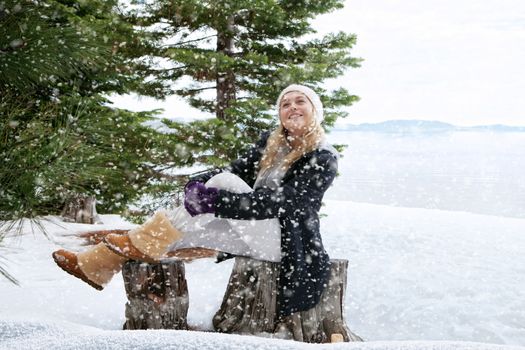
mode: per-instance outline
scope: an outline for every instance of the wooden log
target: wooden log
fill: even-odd
[[[96,211],[96,198],[93,196],[89,196],[79,195],[76,197],[70,198],[66,203],[62,211],[61,215],[64,221],[69,222],[82,223],[89,224],[102,223]]]
[[[125,329],[188,329],[187,316],[189,300],[184,263],[179,261],[162,262],[158,264],[150,264],[130,260],[124,264],[122,272],[128,301],[126,305],[125,313],[126,321],[123,327]]]
[[[228,333],[247,334],[255,334],[263,332],[272,333],[275,327],[275,322],[277,302],[277,280],[279,273],[279,264],[241,257],[236,257],[233,268],[221,306],[213,318],[213,323],[215,330]]]
[[[276,327],[282,331],[283,325],[291,333],[294,340],[318,343],[323,342],[338,342],[342,336],[344,342],[355,341],[362,341],[364,340],[349,330],[344,319],[344,300],[346,292],[348,260],[338,259],[333,259],[331,262],[331,273],[328,285],[323,292],[320,302],[313,308],[306,311],[295,313],[287,318],[283,323]]]
[[[351,332],[345,323],[343,303],[346,289],[348,261],[336,259],[331,261],[331,277],[318,305],[309,310],[295,313],[277,324],[276,298],[277,294],[277,278],[279,274],[279,264],[254,260],[237,256],[222,304],[213,319],[213,324],[216,330],[221,332],[243,334],[274,333],[276,337],[292,339],[299,341],[317,343],[337,341],[363,341],[360,337]]]

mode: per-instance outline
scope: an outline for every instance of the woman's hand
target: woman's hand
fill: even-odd
[[[202,183],[198,181],[191,181],[186,184],[184,191],[185,193],[184,205],[186,209],[191,216],[195,216],[199,214],[210,213],[215,213],[215,203],[217,199],[218,193],[218,189],[213,187],[207,187]]]

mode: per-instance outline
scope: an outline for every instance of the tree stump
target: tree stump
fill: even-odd
[[[352,332],[348,328],[344,319],[344,300],[346,291],[348,260],[336,259],[331,260],[331,275],[327,286],[323,292],[320,302],[313,308],[306,311],[295,313],[290,316],[283,322],[277,326],[277,331],[280,332],[284,331],[291,335],[294,340],[319,343],[322,342],[339,342],[341,337],[344,342],[355,341],[362,341],[364,340]]]
[[[279,273],[279,264],[270,262],[241,257],[237,257],[234,264],[223,300],[222,305],[213,318],[213,326],[218,331],[227,333],[250,334],[255,334],[263,332],[273,333],[275,326],[275,318],[277,314],[277,280]]]
[[[276,305],[277,287],[277,280],[279,273],[279,264],[275,263],[254,260],[237,256],[222,304],[213,319],[213,324],[216,330],[221,332],[243,334],[274,333],[278,337],[316,343],[342,341],[363,341],[360,337],[351,332],[344,321],[344,309],[343,305],[346,288],[348,260],[331,260],[331,277],[318,305],[309,310],[295,313],[276,325],[277,315]]]
[[[100,219],[96,211],[96,198],[93,196],[85,196],[79,195],[79,196],[69,199],[66,203],[62,211],[61,215],[65,221],[70,222],[90,224],[101,223]]]
[[[151,264],[134,261],[129,261],[124,264],[122,272],[128,301],[126,305],[125,314],[126,320],[123,329],[188,329],[187,320],[187,315],[189,304],[189,300],[184,263],[179,261],[162,262],[158,264]]]

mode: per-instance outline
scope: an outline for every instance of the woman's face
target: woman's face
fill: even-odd
[[[282,126],[288,131],[288,135],[294,137],[301,136],[305,134],[314,127],[314,109],[313,105],[307,97],[301,92],[292,91],[285,94],[281,100],[279,108],[279,115]]]

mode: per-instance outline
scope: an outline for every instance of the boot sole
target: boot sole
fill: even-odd
[[[84,275],[74,271],[66,269],[62,266],[61,262],[58,258],[54,251],[52,255],[52,256],[55,262],[62,270],[71,275],[78,278],[79,279],[88,284],[92,287],[100,291],[105,287],[103,287],[91,281],[85,276]]]
[[[168,258],[179,260],[185,262],[191,263],[195,260],[206,258],[216,258],[218,251],[206,248],[197,247],[195,248],[184,248],[170,252],[166,254]]]

